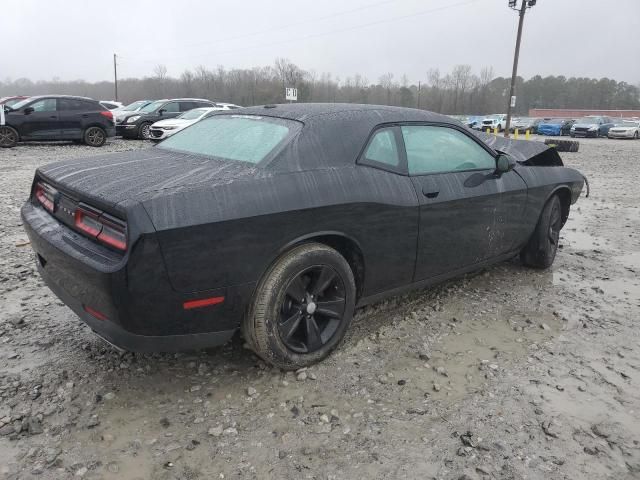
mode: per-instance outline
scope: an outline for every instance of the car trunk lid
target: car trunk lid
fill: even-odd
[[[152,195],[166,189],[187,188],[204,184],[211,186],[220,183],[226,183],[242,178],[253,177],[259,170],[254,166],[245,162],[225,160],[176,152],[157,148],[150,148],[143,150],[136,150],[122,153],[102,155],[84,159],[66,161],[43,166],[38,169],[37,177],[46,180],[58,188],[94,206],[116,212],[129,200],[142,201]]]

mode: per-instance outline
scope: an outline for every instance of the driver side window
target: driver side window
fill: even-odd
[[[56,99],[51,98],[39,100],[28,106],[32,108],[34,112],[52,112],[56,111]]]
[[[496,169],[496,162],[493,156],[468,136],[452,128],[436,126],[402,126],[401,130],[405,145],[408,164],[409,175],[419,175],[471,170],[490,169]]]

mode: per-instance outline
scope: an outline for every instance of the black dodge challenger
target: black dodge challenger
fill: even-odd
[[[276,366],[295,369],[326,357],[345,335],[355,308],[408,289],[422,287],[519,255],[525,265],[544,269],[552,264],[558,247],[559,233],[583,187],[583,175],[563,165],[556,151],[541,143],[509,140],[471,131],[448,117],[420,110],[368,105],[294,104],[256,107],[213,115],[151,148],[50,164],[37,169],[30,198],[22,208],[22,219],[34,249],[38,268],[47,285],[97,334],[118,347],[133,351],[165,351],[210,347],[228,341],[239,328],[255,353]]]

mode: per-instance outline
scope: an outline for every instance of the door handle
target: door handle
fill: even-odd
[[[55,119],[58,117],[56,115],[53,115],[48,118]]]
[[[84,114],[83,113],[82,118],[88,118],[89,115],[88,114]]]
[[[428,198],[432,199],[437,197],[439,195],[439,191],[425,192],[423,189],[423,194]]]

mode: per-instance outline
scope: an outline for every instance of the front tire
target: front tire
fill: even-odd
[[[89,127],[85,132],[83,136],[84,143],[89,146],[96,147],[100,147],[105,144],[107,136],[105,131],[99,127]]]
[[[147,122],[140,124],[139,131],[139,139],[145,140],[149,140],[151,138],[150,129],[151,123]]]
[[[10,148],[15,147],[19,139],[19,135],[17,131],[13,128],[9,126],[5,125],[0,127],[0,148]]]
[[[296,369],[313,364],[327,357],[337,346],[343,338],[351,322],[355,306],[356,289],[353,273],[347,261],[337,251],[323,244],[307,243],[294,248],[278,259],[268,270],[258,285],[253,301],[243,321],[242,332],[247,342],[257,355],[267,362],[283,369]]]
[[[543,269],[549,268],[552,264],[555,258],[557,252],[559,241],[559,234],[563,225],[562,216],[562,207],[560,199],[557,195],[553,195],[547,202],[541,214],[537,225],[528,243],[520,253],[521,260],[524,265],[534,268]]]

